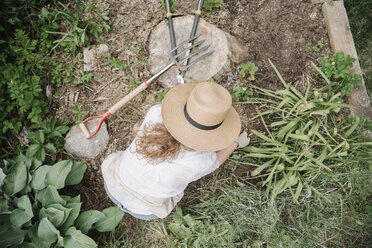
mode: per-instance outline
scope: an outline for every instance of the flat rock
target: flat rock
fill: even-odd
[[[211,78],[217,79],[230,67],[231,61],[238,63],[242,62],[248,54],[248,48],[235,38],[229,34],[224,32],[213,25],[199,18],[197,33],[201,35],[196,41],[206,40],[203,45],[210,45],[208,51],[215,50],[212,55],[193,65],[189,68],[184,77],[185,83],[190,82],[201,82],[206,81]],[[163,21],[154,29],[150,37],[149,49],[150,53],[149,62],[152,74],[155,74],[171,62],[169,55],[171,49],[168,25]],[[189,38],[195,16],[190,16],[177,17],[173,19],[176,41],[177,45]],[[157,80],[167,87],[173,87],[177,82],[176,77],[177,71],[171,68]]]
[[[103,53],[107,53],[109,50],[108,46],[105,44],[100,44],[100,45],[92,47],[93,48],[85,48],[83,52],[84,58],[84,71],[88,72],[89,71],[93,71],[96,65],[96,61],[97,61],[96,57],[97,55],[101,55]]]
[[[72,127],[66,136],[65,139],[66,142],[64,147],[67,151],[73,155],[78,157],[92,159],[96,157],[99,153],[105,149],[108,143],[109,137],[107,129],[106,123],[104,122],[99,132],[94,136],[90,140],[86,139],[80,128],[76,125]],[[95,119],[86,123],[86,126],[91,134],[97,129],[100,119]]]

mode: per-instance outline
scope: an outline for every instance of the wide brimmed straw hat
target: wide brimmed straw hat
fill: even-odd
[[[223,87],[215,83],[205,82],[199,84],[194,83],[180,84],[171,89],[166,95],[162,103],[162,115],[163,121],[167,129],[176,140],[187,147],[200,151],[216,151],[224,149],[233,143],[239,135],[241,127],[240,117],[236,111],[232,106],[232,99],[230,93]]]

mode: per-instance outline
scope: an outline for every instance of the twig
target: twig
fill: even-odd
[[[99,87],[98,88],[95,94],[97,94],[104,88],[108,85],[115,81],[120,77],[118,76],[115,77],[110,81],[103,85]]]

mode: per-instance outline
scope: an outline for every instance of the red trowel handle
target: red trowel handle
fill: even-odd
[[[110,108],[104,113],[98,116],[89,117],[79,124],[79,126],[83,133],[86,138],[89,139],[93,137],[100,129],[105,119],[116,112],[118,110],[124,105],[141,92],[149,86],[149,84],[145,81],[135,89]],[[90,134],[89,131],[84,124],[88,121],[94,119],[98,119],[96,118],[101,118],[100,122],[98,127],[93,134]]]

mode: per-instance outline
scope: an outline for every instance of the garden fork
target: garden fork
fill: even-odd
[[[174,51],[180,48],[187,43],[193,41],[200,36],[195,36],[181,43],[170,51],[170,56],[173,61],[163,68],[149,79],[145,81],[135,89],[115,104],[102,114],[97,116],[93,116],[86,119],[79,124],[80,128],[87,139],[91,139],[95,135],[97,134],[106,118],[113,114],[133,98],[149,86],[150,83],[161,75],[173,66],[177,66],[177,69],[181,71],[186,71],[189,67],[203,59],[209,56],[214,52],[213,50],[203,54],[202,53],[207,50],[210,46],[205,46],[196,50],[191,53],[187,55],[187,51],[193,48],[202,44],[204,40],[197,42],[190,47],[181,50],[177,55],[173,56]],[[85,125],[87,121],[101,118],[97,129],[91,134]],[[185,66],[184,62],[193,57],[197,55],[201,55],[191,63]]]
[[[176,53],[177,55],[176,43],[175,34],[174,30],[172,17],[173,15],[171,9],[171,0],[165,0],[165,7],[167,14],[169,31],[171,44],[172,53],[172,57],[176,58],[174,61],[178,67],[179,68],[181,68],[179,63],[177,63],[177,59]],[[191,52],[192,48],[196,46],[192,46],[194,41],[195,40],[191,37],[195,37],[199,20],[204,3],[204,0],[198,0],[197,6],[197,10],[196,10],[193,24],[187,48],[185,56],[187,57]],[[184,82],[184,75],[186,71],[187,70],[179,70],[176,78],[178,83],[183,84]],[[191,59],[187,59],[183,61],[183,67],[187,67]]]

